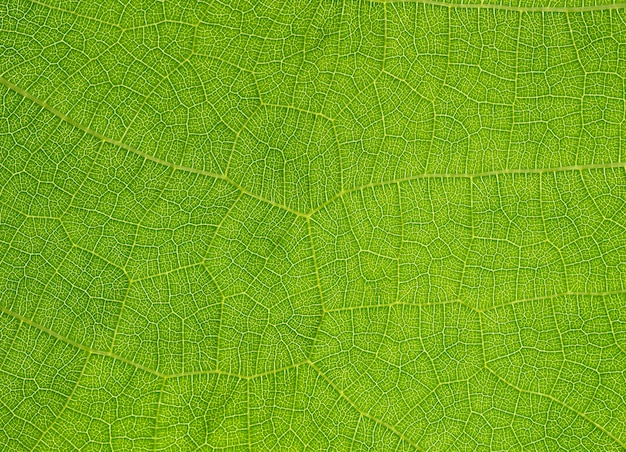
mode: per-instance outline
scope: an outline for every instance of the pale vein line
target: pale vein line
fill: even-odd
[[[587,292],[579,291],[571,291],[535,297],[512,300],[477,310],[479,312],[485,312],[521,303],[539,301],[571,296],[572,297],[605,297],[613,295],[621,295],[626,293],[626,289],[615,289],[617,290],[595,292],[591,291]]]
[[[193,376],[214,375],[236,378],[242,380],[251,380],[275,374],[300,367],[308,363],[305,360],[300,362],[294,363],[281,367],[258,373],[248,375],[244,375],[232,372],[220,370],[219,369],[203,371],[192,371],[175,374],[166,375],[165,378],[171,379],[189,377]]]
[[[422,4],[449,8],[452,9],[475,9],[498,10],[518,12],[531,12],[543,13],[547,12],[564,13],[573,13],[597,11],[610,10],[626,8],[626,3],[620,3],[596,5],[564,7],[552,6],[542,6],[532,7],[483,3],[452,3],[434,0],[369,0],[373,3],[391,4],[396,3],[400,4],[405,3]]]
[[[626,169],[626,162],[615,162],[609,163],[573,165],[557,167],[537,168],[504,169],[474,173],[421,173],[401,178],[369,183],[343,190],[339,192],[311,211],[306,215],[310,216],[347,194],[364,190],[370,188],[382,187],[386,185],[409,182],[424,179],[463,179],[482,178],[511,175],[518,175],[537,174],[591,170],[600,169]]]
[[[413,301],[403,302],[405,301],[395,301],[388,303],[361,305],[344,306],[325,310],[328,313],[362,310],[373,310],[400,306],[427,307],[438,306],[452,304],[459,304],[479,314],[482,314],[490,311],[517,304],[529,303],[567,297],[608,297],[614,295],[621,295],[626,294],[626,289],[617,289],[610,291],[590,292],[574,291],[564,292],[534,297],[515,299],[483,308],[478,308],[469,304],[458,298],[436,301],[427,301],[422,303]]]
[[[76,121],[37,97],[1,76],[0,77],[0,83],[66,122],[87,134],[137,155],[149,161],[181,171],[188,172],[223,180],[245,194],[253,198],[284,210],[298,216],[307,216],[307,215],[285,205],[251,192],[230,178],[224,175],[186,166],[176,164],[162,159],[144,152],[126,144],[116,139],[108,137]]]
[[[90,354],[109,357],[161,378],[166,377],[166,375],[162,373],[114,353],[107,351],[93,349],[85,345],[75,341],[57,332],[52,330],[47,327],[5,307],[0,306],[0,311],[51,336],[62,342],[63,342]]]

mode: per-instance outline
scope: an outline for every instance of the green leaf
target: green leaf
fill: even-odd
[[[609,0],[366,1],[304,0],[285,1],[107,0],[93,1],[16,0],[0,5],[0,450],[141,450],[617,451],[626,449],[626,7]]]

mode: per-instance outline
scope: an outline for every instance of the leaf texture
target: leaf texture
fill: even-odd
[[[17,0],[0,4],[0,447],[4,451],[137,450],[620,451],[626,449],[626,6],[609,0],[364,1],[346,0],[244,1],[148,0]]]

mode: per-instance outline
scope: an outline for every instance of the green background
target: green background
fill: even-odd
[[[4,450],[222,450],[617,451],[626,449],[626,120],[626,5],[606,1],[417,2],[313,1],[15,1],[0,3],[0,448]]]

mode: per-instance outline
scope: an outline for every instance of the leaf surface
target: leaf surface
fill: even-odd
[[[626,88],[626,5],[607,0],[413,1],[89,1],[17,0],[0,6],[0,446],[4,450],[177,450],[618,451],[626,449]]]

